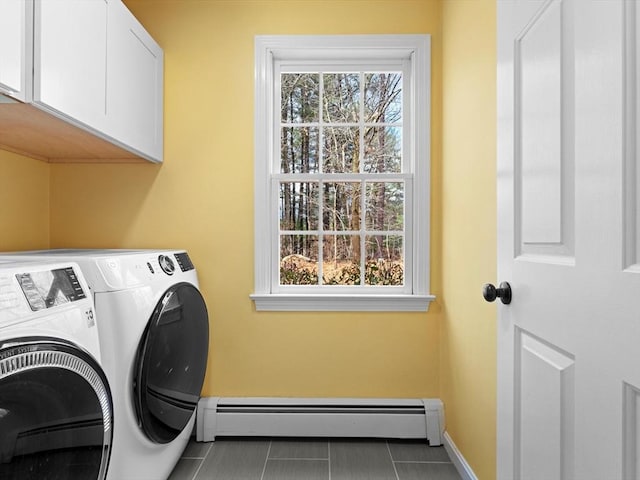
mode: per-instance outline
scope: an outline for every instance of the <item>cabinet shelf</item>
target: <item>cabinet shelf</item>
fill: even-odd
[[[33,105],[20,103],[7,104],[3,103],[0,107],[0,149],[9,151],[40,160],[53,163],[83,163],[87,162],[134,163],[147,162],[139,156],[89,131],[85,128],[80,128],[39,109]]]

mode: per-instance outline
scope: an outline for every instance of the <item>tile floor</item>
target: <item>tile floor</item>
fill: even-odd
[[[461,480],[444,447],[430,447],[423,441],[360,439],[330,439],[228,438],[209,443],[190,442],[168,480],[388,480]]]

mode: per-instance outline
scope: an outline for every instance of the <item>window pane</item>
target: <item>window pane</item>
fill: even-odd
[[[402,139],[402,131],[401,127],[370,127],[365,129],[364,142],[364,172],[369,173],[397,173],[401,171]]]
[[[387,123],[400,122],[402,119],[402,77],[400,73],[371,73],[365,75],[365,122],[382,122]]]
[[[360,86],[360,75],[356,73],[323,74],[324,89],[323,94],[323,121],[326,123],[336,123],[357,122],[359,118]]]
[[[288,73],[281,75],[281,119],[283,123],[319,122],[319,74],[315,73]]]
[[[323,129],[324,135],[323,170],[326,173],[359,173],[359,131],[358,127],[327,127]]]
[[[337,182],[323,184],[323,225],[324,229],[329,231],[360,230],[361,226],[360,222],[361,214],[360,216],[361,202],[360,197],[361,184],[356,182]]]
[[[360,285],[360,235],[327,235],[323,237],[323,284],[334,285]]]
[[[318,237],[314,235],[280,235],[280,285],[318,285]]]
[[[374,236],[366,236],[365,241],[366,248],[365,281],[365,285],[404,285],[404,277],[403,240],[402,236],[392,235],[376,235]]]
[[[314,182],[280,182],[280,207],[279,211],[280,225],[280,230],[288,230],[305,231],[318,229],[318,209],[319,205],[318,184]]]
[[[366,182],[365,212],[366,230],[389,231],[402,231],[404,228],[404,182]]]
[[[319,132],[317,127],[283,127],[281,130],[281,173],[317,173],[319,164],[318,153],[318,146]]]

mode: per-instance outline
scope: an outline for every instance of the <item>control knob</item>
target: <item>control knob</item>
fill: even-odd
[[[158,258],[159,264],[162,270],[168,275],[173,275],[173,274],[175,270],[175,265],[172,259],[168,256],[164,255],[160,255]]]

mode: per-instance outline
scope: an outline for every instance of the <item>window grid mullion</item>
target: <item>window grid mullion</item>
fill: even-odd
[[[272,228],[272,236],[275,236],[275,240],[272,247],[272,253],[273,257],[278,259],[277,263],[278,267],[280,265],[281,245],[281,235],[280,231],[281,227],[280,220],[280,200],[279,196],[280,190],[280,182],[274,179],[271,188],[272,194],[277,200],[274,213],[277,223]],[[280,268],[276,268],[272,274],[272,279],[280,285]]]
[[[353,182],[358,182],[362,180],[370,181],[389,182],[402,182],[412,178],[412,174],[390,173],[350,173],[342,174],[338,173],[316,174],[308,174],[294,173],[282,174],[274,174],[273,177],[281,181],[316,181]]]
[[[360,186],[361,192],[361,196],[360,200],[361,204],[361,216],[360,223],[361,221],[360,236],[360,253],[361,275],[361,280],[360,285],[365,285],[365,272],[366,264],[365,260],[366,256],[366,240],[365,242],[366,234],[366,210],[365,212],[366,205],[365,196],[366,192],[365,190],[366,184],[364,179],[363,179]]]
[[[324,222],[323,218],[324,204],[324,181],[320,179],[319,185],[318,206],[319,210],[318,215],[318,286],[323,285],[323,275],[324,267],[323,254],[324,232]]]
[[[271,225],[270,231],[272,240],[271,247],[271,264],[276,266],[271,273],[271,289],[280,284],[280,271],[281,239],[280,228],[281,230],[280,215],[280,182],[274,177],[273,172],[281,173],[282,167],[282,152],[281,145],[282,127],[280,126],[271,135],[273,143],[272,147],[273,159],[270,163],[271,165],[270,171],[272,175],[271,194],[273,197],[273,204],[275,207],[271,212],[275,221],[275,225]],[[275,69],[275,88],[273,92],[273,96],[274,104],[271,113],[273,120],[273,125],[280,125],[282,121],[282,75],[279,69]]]
[[[359,161],[358,163],[359,167],[358,172],[363,174],[364,152],[364,72],[359,72],[360,89],[359,102],[358,129],[359,127]]]
[[[322,286],[323,282],[324,260],[323,255],[324,233],[324,221],[323,217],[324,207],[324,147],[325,143],[324,134],[324,75],[322,71],[319,71],[319,87],[318,120],[319,124],[318,157],[319,161],[318,170],[320,174],[318,200],[318,265],[318,286]]]
[[[324,131],[325,124],[324,119],[324,75],[321,70],[319,73],[319,92],[318,117],[319,139],[319,143],[318,148],[319,152],[318,156],[319,160],[318,171],[320,174],[324,173],[324,144],[325,146]]]
[[[359,132],[359,153],[358,171],[361,175],[364,171],[364,101],[365,93],[364,72],[360,71],[359,74],[360,87],[359,106],[358,124]],[[362,287],[365,283],[365,234],[364,236],[365,224],[365,184],[364,179],[360,181],[360,213],[361,211],[359,240],[360,246],[360,256],[359,260],[360,266],[360,284]]]
[[[355,235],[363,233],[370,236],[377,235],[393,235],[400,236],[406,233],[402,230],[366,230],[363,232],[359,230],[323,230],[324,233],[328,235]],[[280,234],[285,235],[318,235],[321,230],[280,230]]]
[[[366,127],[402,127],[402,121],[394,122],[328,122],[324,121],[323,124],[330,127],[359,127],[362,125]],[[282,122],[280,125],[283,127],[317,127],[320,122],[300,122],[292,123]]]

